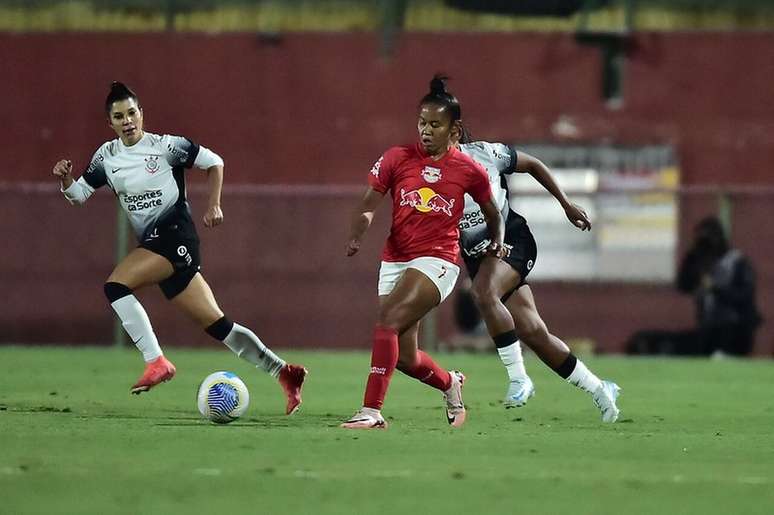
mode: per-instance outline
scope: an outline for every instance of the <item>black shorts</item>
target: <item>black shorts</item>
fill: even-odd
[[[158,223],[152,230],[148,231],[141,241],[139,247],[163,256],[172,264],[174,270],[172,275],[158,284],[167,299],[172,299],[183,291],[188,286],[195,275],[199,272],[201,263],[199,247],[200,243],[196,229],[190,216],[171,216]]]
[[[533,236],[524,218],[511,211],[506,221],[504,244],[510,247],[510,255],[502,259],[518,272],[521,278],[520,282],[513,291],[526,284],[526,278],[534,266],[537,255],[537,247]],[[477,273],[484,256],[470,257],[463,252],[463,257],[470,277],[474,278]],[[509,297],[512,291],[505,296]]]

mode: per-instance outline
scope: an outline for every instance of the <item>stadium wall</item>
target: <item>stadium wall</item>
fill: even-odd
[[[774,162],[774,102],[769,91],[774,79],[774,33],[645,33],[634,38],[624,74],[625,105],[611,110],[600,97],[601,63],[598,49],[580,46],[568,34],[405,34],[392,58],[379,57],[378,39],[372,34],[294,34],[285,36],[173,34],[76,34],[0,35],[0,99],[4,212],[0,226],[9,246],[4,251],[3,282],[9,286],[9,305],[0,315],[1,341],[42,342],[104,342],[111,325],[99,287],[111,268],[114,209],[108,194],[84,211],[70,209],[48,186],[32,187],[41,180],[50,185],[49,172],[54,160],[67,155],[82,169],[94,149],[110,136],[101,107],[110,80],[123,80],[137,90],[145,107],[147,130],[185,134],[224,155],[228,184],[282,184],[330,186],[327,196],[277,197],[252,197],[226,192],[227,229],[203,233],[205,270],[225,309],[279,345],[326,346],[366,346],[375,311],[373,292],[381,235],[374,233],[363,256],[349,263],[341,257],[349,209],[357,196],[346,185],[363,184],[370,165],[388,145],[414,139],[415,108],[433,72],[444,71],[453,77],[452,90],[462,99],[466,123],[477,138],[510,141],[665,143],[675,145],[685,185],[772,185],[769,163]],[[536,293],[544,315],[558,335],[593,338],[603,350],[616,351],[631,331],[642,326],[675,327],[692,324],[691,300],[675,294],[668,285],[569,284],[541,284]],[[736,214],[734,240],[753,257],[760,273],[760,302],[771,321],[774,267],[768,258],[774,249],[758,237],[758,220],[768,218],[768,204],[757,201]],[[153,293],[145,294],[162,337],[182,344],[208,341]],[[774,348],[774,333],[766,326],[759,337],[757,354],[770,354]],[[682,232],[706,212],[685,203]],[[449,306],[441,308],[441,328],[449,334]]]

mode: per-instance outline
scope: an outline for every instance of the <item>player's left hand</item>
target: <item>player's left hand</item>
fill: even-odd
[[[585,210],[576,204],[570,203],[565,209],[566,216],[572,224],[579,228],[583,231],[590,230],[592,225]]]
[[[487,248],[486,255],[500,259],[507,257],[510,253],[510,249],[506,245],[496,242],[492,242]]]
[[[204,226],[210,228],[219,225],[223,222],[224,216],[220,206],[218,205],[209,207],[203,218]]]

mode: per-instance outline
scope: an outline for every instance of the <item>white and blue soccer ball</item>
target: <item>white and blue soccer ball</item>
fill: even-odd
[[[213,422],[221,424],[229,423],[237,419],[245,413],[249,405],[249,392],[243,381],[235,373],[224,371],[219,371],[211,374],[204,379],[199,388],[197,398],[198,408],[203,417]]]

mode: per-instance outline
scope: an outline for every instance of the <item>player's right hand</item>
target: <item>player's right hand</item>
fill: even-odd
[[[70,175],[72,171],[72,162],[69,160],[59,160],[54,166],[52,171],[53,175],[57,176],[62,181],[66,180]]]
[[[352,239],[347,243],[346,254],[349,258],[350,257],[354,255],[359,251],[361,244],[357,239]]]

